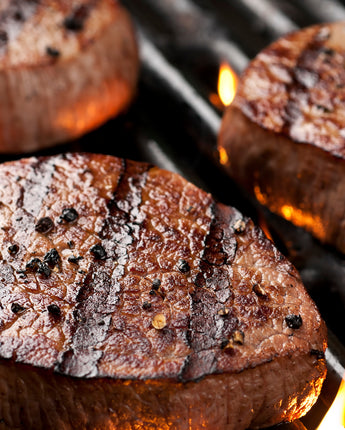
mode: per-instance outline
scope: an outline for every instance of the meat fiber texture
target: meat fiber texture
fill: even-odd
[[[34,151],[76,138],[90,130],[95,128],[127,108],[135,93],[138,73],[138,51],[133,26],[128,14],[116,0],[37,0],[33,1],[21,0],[1,0],[0,5],[0,153],[20,153]]]
[[[316,400],[325,377],[326,329],[317,309],[305,290],[295,269],[253,223],[234,209],[218,203],[208,194],[177,175],[150,165],[101,155],[75,153],[49,157],[23,159],[0,165],[0,252],[0,429],[103,429],[240,430],[265,427],[283,421],[290,421],[306,413]]]
[[[280,39],[261,52],[249,65],[242,77],[236,98],[224,116],[218,144],[229,155],[225,167],[239,183],[272,211],[308,230],[323,242],[329,243],[345,253],[345,202],[343,197],[345,185],[345,22],[310,27]]]

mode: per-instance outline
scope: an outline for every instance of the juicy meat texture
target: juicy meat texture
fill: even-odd
[[[5,428],[63,428],[170,429],[181,430],[193,428],[240,430],[263,427],[294,419],[306,413],[318,397],[325,374],[326,329],[317,309],[305,290],[296,270],[253,223],[234,209],[218,203],[208,194],[177,175],[146,164],[95,154],[66,154],[52,157],[30,158],[0,165],[0,250],[2,258],[0,262],[0,419]]]
[[[75,138],[96,127],[125,109],[133,97],[136,86],[138,71],[138,58],[137,45],[131,21],[127,13],[116,0],[2,0],[0,6],[0,152],[26,152],[36,150]]]
[[[345,253],[345,203],[342,197],[345,189],[345,75],[344,67],[345,53],[345,22],[340,22],[311,27],[283,37],[262,51],[249,65],[242,77],[236,98],[225,114],[219,138],[219,145],[228,155],[227,169],[236,180],[272,211],[307,229],[322,241],[331,244]]]

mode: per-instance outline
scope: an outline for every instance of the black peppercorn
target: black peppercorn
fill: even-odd
[[[158,279],[154,279],[152,282],[152,289],[154,290],[158,290],[161,284],[161,281]]]
[[[11,245],[8,247],[8,251],[11,255],[15,255],[18,251],[19,250],[19,246],[16,244],[12,244],[14,245]]]
[[[38,269],[41,262],[39,258],[32,258],[26,265],[26,269],[36,272]]]
[[[73,264],[78,264],[81,259],[84,259],[82,258],[84,257],[80,256],[77,257],[73,255],[68,257],[68,262],[72,263]]]
[[[51,273],[51,270],[49,266],[44,262],[40,262],[38,266],[37,273],[44,275],[45,277],[49,277]]]
[[[47,55],[48,55],[54,58],[58,58],[60,55],[60,51],[55,48],[48,46],[46,49],[46,51]]]
[[[88,16],[89,12],[89,8],[85,5],[81,5],[81,6],[76,8],[64,21],[64,25],[66,29],[73,31],[79,31],[83,29],[84,23],[84,22]]]
[[[190,267],[187,261],[183,259],[180,259],[178,262],[177,266],[179,271],[182,273],[186,273],[190,271]]]
[[[49,232],[54,228],[54,224],[51,218],[47,217],[42,217],[44,218],[39,219],[35,226],[35,230],[40,233],[45,234]]]
[[[15,12],[13,16],[13,18],[17,21],[22,21],[24,18],[22,12],[21,14],[21,10],[20,12],[19,10]]]
[[[63,24],[66,29],[73,31],[81,31],[83,28],[83,24],[84,26],[83,20],[75,16],[71,15],[71,16],[66,17]]]
[[[69,223],[74,221],[78,218],[78,214],[76,210],[73,208],[65,208],[64,210],[63,208],[62,215],[59,217],[63,220]]]
[[[49,277],[51,273],[51,269],[50,268],[46,262],[42,262],[39,258],[32,258],[26,265],[26,269],[32,271],[32,272],[36,272],[43,275],[47,277]]]
[[[24,311],[25,309],[24,307],[17,303],[12,303],[11,306],[11,311],[16,314]]]
[[[94,244],[90,249],[90,252],[93,254],[96,259],[102,260],[106,259],[107,255],[105,250],[102,245],[98,244]]]
[[[289,314],[291,315],[286,316],[285,319],[287,326],[292,329],[299,329],[302,325],[303,322],[302,319],[301,315]]]
[[[144,301],[142,307],[144,310],[148,310],[151,309],[152,306],[150,302]]]
[[[60,307],[55,304],[52,304],[47,306],[47,309],[50,314],[55,317],[59,317],[61,314],[61,312]]]
[[[58,252],[55,248],[53,248],[45,254],[44,258],[44,262],[48,264],[49,267],[54,268],[61,260],[60,256]]]

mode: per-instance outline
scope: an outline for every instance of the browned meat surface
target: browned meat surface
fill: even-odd
[[[0,152],[25,152],[35,150],[76,137],[97,126],[126,108],[134,93],[138,71],[138,53],[132,25],[127,14],[116,0],[1,0],[0,5]]]
[[[344,68],[345,54],[345,22],[312,27],[287,36],[274,43],[262,52],[252,61],[243,75],[237,96],[224,116],[218,145],[226,150],[229,158],[227,169],[239,183],[256,196],[260,202],[292,222],[307,229],[322,241],[333,245],[345,253],[345,202],[343,198],[345,187],[345,72]]]
[[[177,175],[152,166],[101,155],[68,154],[54,157],[24,159],[0,165],[0,253],[0,428],[51,429],[183,429],[236,430],[263,427],[302,416],[317,399],[325,375],[326,329],[313,302],[307,294],[295,269],[253,223],[234,209],[215,202],[211,196]]]

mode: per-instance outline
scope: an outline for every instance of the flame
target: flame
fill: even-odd
[[[268,199],[264,193],[262,192],[260,187],[258,186],[260,185],[255,185],[254,187],[254,191],[256,198],[262,205],[266,205],[268,201]]]
[[[345,429],[345,380],[343,379],[335,399],[332,404],[322,421],[320,425],[318,426],[317,430],[338,430]]]
[[[226,166],[229,165],[229,158],[227,153],[225,149],[225,148],[221,147],[218,147],[219,157],[219,161],[221,164]]]
[[[218,93],[223,105],[227,106],[231,104],[235,96],[237,87],[238,79],[236,74],[227,63],[222,63],[220,69],[218,83]]]
[[[237,88],[238,82],[238,78],[236,74],[232,69],[227,63],[222,63],[220,67],[219,73],[218,84],[218,96],[215,93],[214,96],[218,97],[218,105],[221,103],[223,108],[231,104],[235,96]],[[230,166],[230,161],[226,149],[221,146],[218,146],[219,157],[219,161],[222,165],[226,166]]]
[[[260,211],[258,214],[258,223],[260,227],[264,233],[267,238],[273,242],[274,242],[273,238],[270,232],[269,227],[265,218],[262,212]]]
[[[280,212],[284,218],[293,223],[297,226],[305,228],[313,232],[318,237],[322,239],[325,235],[324,228],[321,219],[317,216],[309,213],[300,209],[296,208],[291,205],[285,204],[280,207]]]
[[[308,212],[284,201],[270,197],[270,194],[262,191],[259,185],[254,185],[254,193],[257,200],[263,205],[268,207],[271,211],[276,213],[282,216],[287,220],[291,222],[297,226],[305,228],[309,231],[313,232],[317,237],[323,240],[325,236],[325,229],[322,221],[320,217]]]

